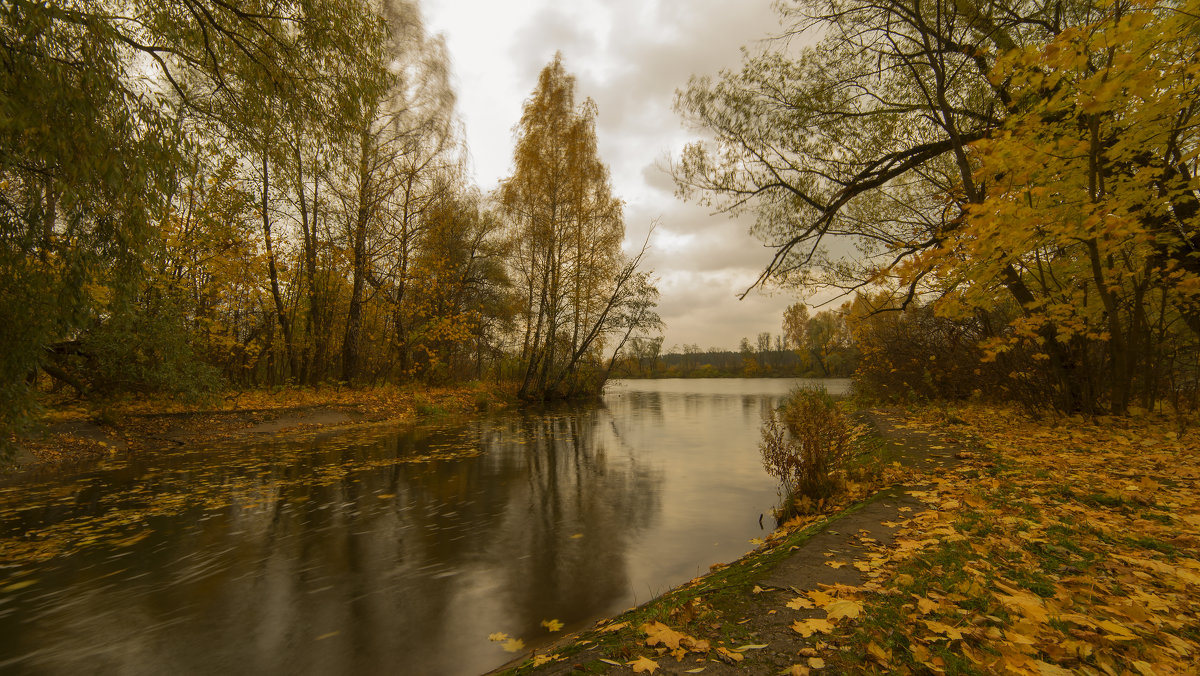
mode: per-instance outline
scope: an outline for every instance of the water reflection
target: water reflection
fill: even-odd
[[[758,532],[757,517],[775,501],[774,484],[757,463],[757,427],[763,412],[787,390],[788,381],[715,381],[647,381],[616,384],[601,407],[513,413],[461,423],[317,438],[311,442],[247,448],[199,448],[168,456],[112,461],[88,472],[0,490],[0,670],[36,673],[418,673],[479,673],[509,658],[486,636],[502,631],[534,645],[550,638],[541,620],[559,619],[572,629],[646,599],[748,549]]]

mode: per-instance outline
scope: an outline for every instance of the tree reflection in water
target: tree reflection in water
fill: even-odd
[[[502,631],[533,646],[552,638],[540,622],[561,619],[570,630],[647,598],[749,548],[759,514],[774,501],[774,484],[756,463],[758,413],[788,391],[785,381],[729,393],[730,380],[684,387],[635,383],[606,397],[606,406],[516,412],[457,423],[317,437],[314,441],[249,448],[213,447],[160,456],[110,461],[82,475],[52,477],[0,491],[0,651],[0,670],[51,673],[248,673],[479,673],[509,658],[486,636]],[[752,398],[755,416],[744,419]]]

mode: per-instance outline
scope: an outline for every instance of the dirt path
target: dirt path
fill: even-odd
[[[548,674],[597,673],[630,673],[637,659],[649,651],[643,626],[659,621],[678,634],[666,634],[660,648],[674,640],[683,651],[655,657],[656,673],[776,674],[819,654],[820,634],[804,637],[791,626],[797,621],[826,616],[824,610],[787,605],[807,592],[835,591],[839,586],[870,588],[874,573],[869,565],[874,552],[895,546],[897,527],[912,515],[928,508],[909,493],[928,489],[918,478],[953,471],[966,447],[949,422],[943,433],[932,435],[904,428],[902,411],[882,410],[865,414],[883,440],[886,461],[910,470],[914,481],[882,490],[870,499],[776,545],[755,552],[709,576],[696,580],[642,607],[536,652],[544,657],[559,656],[535,670],[527,658],[508,667]]]

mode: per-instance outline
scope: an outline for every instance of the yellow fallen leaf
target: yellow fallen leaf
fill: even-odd
[[[509,636],[502,632],[489,633],[488,640],[494,642],[503,642],[508,640]]]
[[[641,656],[636,660],[628,662],[627,664],[632,667],[632,671],[635,673],[647,672],[653,674],[655,670],[659,667],[658,663],[644,656]]]
[[[853,619],[858,617],[862,609],[861,603],[851,600],[839,600],[828,605],[825,608],[829,620],[837,620],[845,618]]]
[[[885,667],[889,666],[891,657],[890,651],[886,651],[874,642],[872,640],[866,647],[867,652]]]
[[[540,625],[544,627],[551,632],[556,632],[560,631],[564,627],[563,623],[556,619],[549,620],[543,620]]]
[[[744,660],[744,655],[730,650],[724,647],[718,647],[717,652],[729,661],[734,662],[739,662]]]
[[[806,665],[795,664],[780,673],[789,676],[809,676],[811,670]]]
[[[583,533],[577,533],[570,536],[570,539],[579,539],[583,537]]]
[[[511,638],[502,645],[503,650],[507,652],[518,652],[524,649],[524,645],[523,640],[516,638]]]
[[[646,645],[652,647],[661,644],[672,650],[678,650],[680,647],[680,641],[689,637],[672,629],[663,623],[655,621],[655,622],[644,624],[639,628],[643,633],[647,634]]]
[[[938,602],[932,600],[925,597],[916,597],[918,610],[922,615],[935,611],[939,606]]]
[[[809,666],[814,669],[821,669],[825,667],[825,663],[823,659],[819,657],[811,657],[807,660]]]
[[[803,597],[796,597],[787,603],[785,607],[796,610],[814,608],[814,603]]]
[[[834,561],[825,561],[825,565],[829,566],[835,569],[837,569],[846,565],[845,562]]]
[[[1039,660],[1034,660],[1040,676],[1071,676],[1072,672],[1056,665],[1044,662]]]
[[[1136,638],[1136,635],[1126,627],[1118,623],[1108,620],[1101,620],[1096,623],[1098,628],[1105,630],[1107,637],[1117,640],[1132,640]]]
[[[821,618],[811,618],[813,619],[799,620],[795,621],[791,626],[792,629],[806,638],[816,633],[829,633],[833,631],[833,626],[828,620]]]
[[[962,638],[961,633],[953,627],[934,620],[923,620],[924,624],[933,632],[944,635],[951,640],[958,640]]]

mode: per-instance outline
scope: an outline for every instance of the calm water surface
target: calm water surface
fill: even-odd
[[[0,489],[0,671],[38,674],[365,674],[370,673],[475,674],[513,658],[486,637],[502,631],[534,647],[553,638],[540,622],[558,618],[570,631],[644,601],[752,548],[748,540],[762,535],[758,518],[777,502],[776,483],[762,471],[757,450],[759,423],[796,379],[618,381],[609,385],[602,405],[542,412],[519,411],[448,423],[318,437],[314,442],[184,450],[170,455],[112,460],[88,471]],[[833,394],[845,390],[847,381],[823,381]]]

